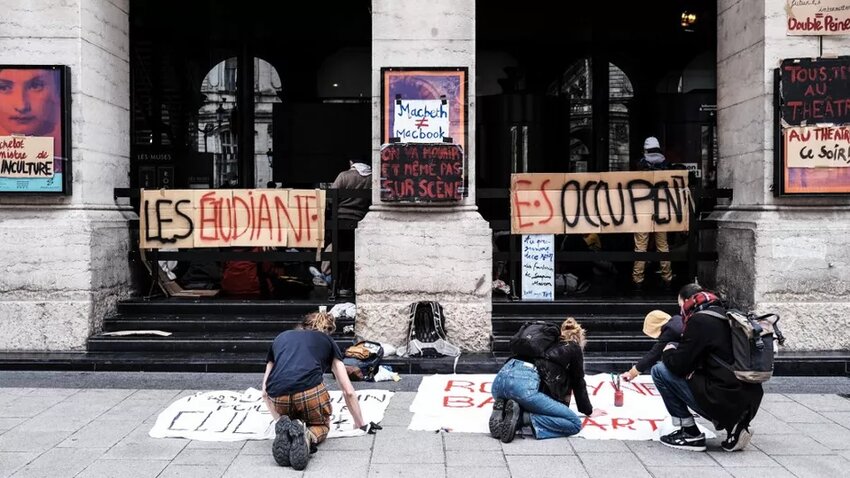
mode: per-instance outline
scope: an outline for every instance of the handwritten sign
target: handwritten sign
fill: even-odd
[[[148,436],[155,438],[186,438],[194,440],[228,442],[246,440],[260,440],[273,439],[275,435],[274,421],[262,397],[262,391],[250,388],[243,392],[225,391],[199,392],[176,401],[160,413]],[[353,428],[353,421],[340,391],[329,391],[333,411],[328,438],[334,438],[363,435],[363,431]],[[365,421],[379,423],[383,420],[384,414],[394,393],[383,390],[357,390],[357,397]]]
[[[850,0],[786,0],[787,24],[787,35],[840,35],[850,33]]]
[[[550,301],[554,300],[554,235],[522,235],[522,300],[533,300]]]
[[[13,178],[51,178],[55,175],[53,169],[54,161],[54,138],[50,137],[20,136],[0,136],[0,177]]]
[[[823,168],[840,167],[845,168],[850,167],[850,128],[843,126],[836,127],[812,127],[788,128],[783,131],[785,143],[786,163],[789,168]]]
[[[424,99],[412,100],[397,99],[395,103],[393,129],[392,136],[399,139],[403,142],[428,143],[442,142],[444,138],[449,137],[450,120],[449,115],[449,108],[446,100],[428,100]]]
[[[527,173],[512,175],[511,196],[512,210],[512,234],[552,234],[621,233],[688,230],[690,198],[687,171],[671,171],[545,174]]]
[[[582,420],[582,430],[577,436],[589,439],[652,440],[658,441],[663,433],[673,430],[672,422],[661,397],[650,376],[642,375],[631,382],[620,384],[624,394],[624,407],[613,407],[614,386],[609,374],[585,375],[587,390],[593,405],[606,411],[607,415],[595,418],[586,417],[577,412],[575,399],[570,405]],[[437,430],[444,429],[455,432],[489,433],[488,422],[494,400],[491,394],[492,384],[495,376],[490,374],[472,375],[432,375],[423,379],[409,410],[415,414],[408,428],[412,430]],[[715,436],[713,432],[700,427],[709,439]]]
[[[850,62],[846,59],[816,59],[804,58],[783,60],[780,69],[780,77],[782,104],[781,109],[781,119],[783,126],[813,125],[817,123],[828,123],[835,124],[850,123]]]
[[[383,146],[381,150],[381,200],[388,202],[446,202],[459,201],[463,198],[464,176],[464,161],[463,150],[459,145],[443,143],[391,143]]]
[[[258,247],[267,246],[316,248],[324,246],[324,224],[325,194],[324,190],[268,189],[252,190],[142,190],[139,215],[141,248],[156,249],[165,247],[192,248],[234,246]]]

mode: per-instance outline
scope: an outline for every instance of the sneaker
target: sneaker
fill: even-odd
[[[501,426],[504,418],[505,400],[503,399],[497,399],[494,403],[492,412],[489,419],[489,429],[490,433],[493,438],[501,438]]]
[[[513,400],[507,400],[504,405],[503,420],[501,424],[501,441],[504,443],[509,443],[514,439],[521,416],[521,410],[519,404]]]
[[[293,469],[300,471],[306,468],[310,456],[311,444],[310,435],[304,422],[300,420],[293,420],[289,428],[288,432],[291,443],[290,447],[289,460]]]
[[[724,451],[731,452],[743,450],[749,443],[753,434],[753,430],[746,424],[739,423],[729,432],[727,437],[721,444],[721,446]]]
[[[272,449],[273,457],[279,466],[290,466],[290,447],[291,443],[288,431],[291,425],[291,421],[288,416],[281,416],[275,426],[275,431],[276,433]]]
[[[319,277],[313,277],[312,281],[315,286],[322,287],[328,287],[328,284],[323,278]]]
[[[672,433],[665,435],[660,438],[661,443],[669,447],[670,447],[682,450],[695,451],[706,451],[706,442],[704,433],[694,436],[688,434],[684,429],[680,429]]]

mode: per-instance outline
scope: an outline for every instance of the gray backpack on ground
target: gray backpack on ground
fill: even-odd
[[[738,310],[730,309],[724,315],[708,309],[697,313],[728,321],[731,329],[730,339],[732,346],[734,361],[730,365],[715,354],[710,354],[713,359],[732,372],[739,381],[749,383],[763,383],[772,378],[775,354],[779,345],[784,345],[785,339],[778,327],[779,315],[773,314],[757,315],[751,312],[745,313]]]
[[[449,356],[456,357],[460,355],[460,348],[448,342],[445,330],[445,320],[442,307],[438,302],[430,301],[411,303],[409,311],[408,343],[406,349],[406,355],[410,356],[429,357]]]

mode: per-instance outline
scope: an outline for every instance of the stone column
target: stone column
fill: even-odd
[[[718,247],[720,259],[717,272],[719,289],[739,303],[760,310],[780,313],[789,348],[798,350],[843,349],[850,347],[850,236],[850,200],[846,198],[775,198],[772,193],[774,154],[773,72],[783,58],[816,57],[820,55],[819,37],[786,36],[785,2],[774,0],[719,0],[718,5],[718,71],[719,187],[732,188],[735,196],[730,206],[719,209],[714,216],[719,222]],[[850,49],[850,36],[823,38],[823,55],[843,55]]]
[[[73,194],[65,197],[0,195],[0,265],[4,271],[0,276],[0,350],[66,350],[83,348],[87,337],[99,329],[103,317],[121,296],[129,293],[129,284],[127,210],[117,207],[112,197],[113,187],[127,187],[129,167],[129,0],[42,0],[35,2],[0,0],[0,64],[67,64],[71,71],[72,160]]]
[[[449,340],[467,351],[484,351],[490,348],[491,324],[492,240],[488,223],[478,214],[475,199],[475,0],[372,0],[373,164],[373,206],[356,231],[356,290],[358,310],[357,334],[366,338],[384,341],[397,345],[406,343],[408,306],[414,301],[437,300],[444,306]],[[467,67],[469,72],[468,135],[467,141],[469,196],[459,205],[449,207],[395,206],[381,204],[379,199],[381,67],[426,67],[430,66]]]

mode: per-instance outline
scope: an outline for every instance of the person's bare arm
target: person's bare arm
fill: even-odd
[[[274,365],[274,362],[269,361],[267,363],[262,383],[262,389],[263,395],[267,395],[267,381],[271,371]]]
[[[332,372],[342,391],[345,402],[354,420],[354,428],[360,428],[365,425],[354,388],[349,379],[343,362],[338,359],[334,359],[332,365]]]

